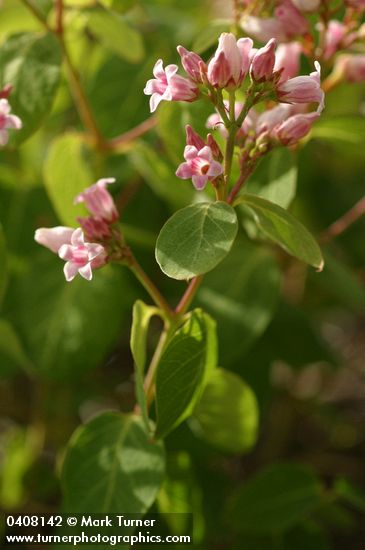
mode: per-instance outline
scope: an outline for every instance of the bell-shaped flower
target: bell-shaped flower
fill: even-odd
[[[209,62],[207,75],[210,84],[217,88],[226,88],[224,87],[234,88],[240,86],[248,71],[250,62],[250,53],[253,43],[250,38],[242,38],[238,40],[232,33],[222,33],[219,38],[218,47],[213,57]]]
[[[224,172],[221,164],[215,160],[214,161],[213,153],[210,147],[206,146],[199,150],[195,146],[187,145],[184,151],[184,157],[186,161],[179,166],[176,172],[177,177],[184,179],[192,179],[194,187],[198,190],[204,189],[208,181],[212,181]]]
[[[310,103],[314,102],[318,103],[318,112],[320,113],[324,107],[324,93],[321,88],[320,75],[320,65],[316,60],[315,65],[316,71],[304,76],[298,76],[290,79],[284,82],[279,82],[277,89],[277,96],[279,101],[285,103]]]
[[[78,273],[85,279],[89,281],[92,279],[92,269],[103,266],[106,261],[106,253],[104,248],[101,244],[85,242],[83,232],[81,228],[77,228],[73,233],[71,237],[71,243],[62,245],[58,251],[58,254],[60,258],[66,261],[64,268],[65,277],[68,282],[74,279],[74,278]]]
[[[36,230],[34,238],[38,244],[40,244],[44,246],[53,252],[57,253],[61,246],[65,244],[71,244],[71,238],[73,233],[76,229],[63,226],[58,226],[51,228],[40,228]]]
[[[105,178],[97,180],[97,182],[75,197],[75,203],[84,202],[86,207],[95,218],[102,219],[110,223],[115,222],[119,216],[116,206],[112,197],[106,189],[107,185],[115,182],[115,178]]]
[[[301,114],[296,114],[290,117],[279,125],[275,127],[272,136],[278,139],[284,146],[293,145],[308,134],[311,129],[313,124],[320,116],[320,114],[316,112]]]
[[[151,95],[150,102],[150,111],[154,112],[162,100],[171,101],[192,101],[197,98],[199,91],[196,84],[190,80],[177,74],[178,66],[173,64],[169,65],[164,69],[163,66],[163,62],[160,58],[154,66],[153,73],[156,78],[148,80],[144,89],[144,93],[147,95]]]
[[[14,129],[18,130],[22,128],[22,122],[18,116],[11,114],[11,108],[9,103],[6,98],[1,98],[0,101],[0,145],[3,146],[7,144],[9,138],[8,135],[8,129]]]

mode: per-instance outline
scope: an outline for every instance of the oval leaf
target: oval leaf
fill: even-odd
[[[224,451],[235,453],[239,453],[250,450],[256,441],[258,429],[258,407],[255,395],[237,374],[223,369],[216,369],[208,381],[201,398],[194,412],[191,424],[196,433],[208,442]]]
[[[74,205],[75,196],[91,184],[93,178],[85,159],[83,157],[83,139],[79,134],[73,133],[68,133],[56,138],[51,145],[44,166],[44,178],[46,189],[50,199],[61,222],[66,225],[75,226],[76,222],[76,216],[85,214],[86,210],[82,204]]]
[[[127,415],[107,411],[76,430],[69,443],[62,470],[62,483],[64,495],[64,509],[77,513],[102,513],[122,511],[124,513],[145,513],[154,502],[163,480],[165,467],[164,450],[161,442],[152,442],[144,427],[142,419],[131,414]]]
[[[279,464],[268,468],[246,481],[233,498],[233,505],[229,515],[237,528],[244,532],[271,533],[284,531],[304,518],[311,512],[315,511],[317,507],[321,505],[321,486],[315,475],[308,467],[292,463],[290,464]]]
[[[2,45],[0,56],[0,87],[8,83],[13,85],[10,100],[14,114],[20,117],[23,123],[23,127],[20,131],[12,133],[11,144],[18,144],[34,132],[40,125],[44,117],[50,110],[60,81],[61,49],[58,41],[52,33],[41,37],[37,34],[25,33],[12,36]]]
[[[222,261],[231,248],[237,233],[238,226],[236,213],[232,207],[222,201],[213,203],[200,203],[184,208],[173,215],[162,228],[156,243],[156,259],[164,273],[173,279],[189,279],[209,271]]]
[[[248,207],[252,210],[256,222],[265,235],[275,242],[291,255],[322,271],[324,263],[320,248],[314,238],[300,222],[283,208],[256,195],[244,194],[240,198],[238,203],[242,204]]]
[[[186,322],[174,335],[167,346],[160,360],[157,371],[156,380],[156,400],[157,416],[156,437],[163,437],[191,414],[197,400],[200,396],[205,382],[216,365],[217,355],[217,346],[214,320],[198,309],[192,312]]]

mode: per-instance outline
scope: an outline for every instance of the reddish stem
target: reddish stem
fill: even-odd
[[[341,217],[328,227],[322,234],[319,239],[321,243],[327,243],[345,231],[365,213],[365,195],[348,211]]]

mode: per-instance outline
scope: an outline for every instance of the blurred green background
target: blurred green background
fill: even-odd
[[[132,305],[136,298],[150,300],[125,268],[110,266],[96,273],[92,284],[78,278],[70,284],[64,281],[61,260],[33,242],[35,228],[72,224],[80,210],[72,205],[73,196],[100,177],[117,177],[113,193],[120,210],[124,232],[140,262],[174,305],[186,286],[163,276],[154,260],[154,245],[159,229],[170,215],[194,199],[191,185],[174,177],[185,144],[184,125],[189,122],[201,133],[211,109],[202,103],[160,105],[156,128],[116,153],[95,151],[85,141],[63,68],[59,73],[59,56],[51,41],[36,62],[53,68],[39,85],[43,95],[41,101],[29,63],[30,46],[21,47],[17,33],[32,33],[30,40],[40,40],[43,28],[19,0],[4,0],[0,9],[0,75],[3,85],[13,69],[6,60],[11,35],[19,63],[26,62],[15,96],[22,112],[12,110],[30,122],[25,130],[13,136],[9,147],[0,152],[0,433],[1,443],[0,505],[3,512],[39,513],[59,511],[62,499],[59,473],[65,446],[76,427],[102,410],[132,411],[135,402],[132,359],[129,344]],[[208,276],[196,301],[217,319],[221,366],[239,374],[254,390],[261,413],[256,445],[246,455],[227,453],[205,442],[193,421],[183,424],[166,439],[169,475],[153,511],[193,511],[196,547],[279,550],[365,549],[365,371],[364,350],[365,274],[364,219],[359,220],[338,238],[323,246],[327,266],[320,275],[266,243],[250,241],[242,227],[242,246],[234,248],[226,261]],[[99,7],[113,10],[114,23],[101,21],[91,0],[65,0],[65,37],[100,129],[106,138],[113,138],[149,118],[148,99],[142,92],[157,57],[168,63],[177,62],[177,43],[210,57],[220,32],[230,29],[231,8],[223,3],[200,0],[100,0]],[[364,195],[365,87],[361,84],[341,86],[328,96],[326,110],[305,146],[291,155],[283,172],[272,173],[269,156],[261,170],[259,185],[282,176],[295,197],[290,209],[317,237]],[[52,0],[38,0],[35,4],[52,23]],[[160,327],[157,321],[150,332],[150,350],[154,347]],[[32,115],[26,113],[27,100],[38,104]]]

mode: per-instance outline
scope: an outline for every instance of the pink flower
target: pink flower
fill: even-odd
[[[289,103],[308,103],[315,102],[319,103],[318,110],[319,113],[324,109],[324,93],[320,86],[320,65],[316,60],[315,65],[316,71],[309,74],[309,76],[297,76],[279,84],[277,88],[277,95],[280,102]]]
[[[300,42],[290,42],[288,43],[279,45],[276,51],[276,58],[274,67],[274,71],[282,70],[280,80],[282,82],[294,77],[298,74],[300,66],[300,57],[302,49]]]
[[[8,141],[8,129],[16,129],[18,130],[22,128],[22,123],[19,117],[15,115],[10,114],[11,108],[7,99],[2,97],[0,100],[0,145],[5,146]]]
[[[282,26],[284,31],[288,38],[298,35],[302,35],[307,33],[309,29],[308,23],[306,19],[292,3],[290,0],[283,0],[280,4],[275,10],[275,17],[278,19]]]
[[[365,54],[346,54],[340,56],[336,61],[334,72],[335,76],[339,75],[341,78],[350,82],[360,82],[365,81]]]
[[[262,82],[271,78],[273,71],[275,62],[275,58],[276,40],[273,38],[271,38],[264,47],[259,49],[255,54],[252,60],[250,73],[253,80],[257,82]]]
[[[287,36],[282,24],[278,19],[274,18],[261,18],[253,16],[246,16],[242,21],[242,27],[244,31],[248,34],[261,41],[266,42],[273,37],[279,41],[283,41],[287,39]]]
[[[278,139],[282,144],[286,146],[295,144],[309,132],[313,124],[319,117],[319,113],[313,112],[314,113],[300,114],[296,114],[290,117],[275,128],[272,135]]]
[[[192,101],[196,99],[199,92],[195,83],[188,79],[176,74],[178,69],[177,65],[167,65],[165,70],[163,67],[163,62],[160,58],[154,66],[153,73],[156,78],[148,80],[148,81],[143,92],[147,95],[151,95],[150,102],[150,108],[151,112],[154,112],[162,100],[171,101]]]
[[[208,79],[211,85],[218,88],[230,87],[234,88],[240,85],[248,72],[250,61],[249,55],[253,44],[251,38],[243,38],[236,40],[235,36],[231,33],[222,33],[219,38],[218,47],[213,57],[208,64]]]
[[[202,74],[207,72],[207,67],[205,63],[199,55],[194,52],[188,51],[182,46],[178,46],[177,50],[181,58],[182,64],[186,72],[192,80],[198,83],[202,83]]]
[[[63,244],[60,248],[58,252],[59,257],[67,262],[64,267],[65,278],[68,282],[74,279],[78,272],[84,279],[90,281],[92,278],[92,269],[99,267],[105,263],[106,257],[106,253],[104,248],[102,245],[94,243],[88,243],[84,241],[83,229],[79,228],[72,233],[70,244]]]
[[[191,177],[194,187],[198,190],[202,190],[206,186],[207,182],[212,180],[219,176],[223,172],[223,168],[221,164],[213,159],[213,154],[211,149],[207,145],[200,150],[193,146],[187,145],[184,151],[184,157],[186,161],[179,166],[176,172],[177,177],[184,179],[190,179]]]
[[[0,98],[4,98],[7,99],[11,93],[13,88],[12,84],[7,83],[0,91]]]
[[[328,25],[325,37],[324,59],[328,60],[330,58],[335,54],[340,47],[342,42],[346,35],[347,31],[346,26],[342,23],[336,20],[331,20]]]
[[[75,197],[75,203],[85,202],[86,207],[94,217],[106,220],[107,222],[112,223],[116,221],[119,216],[116,206],[112,197],[106,189],[106,185],[110,184],[115,182],[115,178],[105,178],[97,180],[97,182]]]
[[[36,230],[34,237],[37,243],[42,245],[51,250],[52,252],[57,253],[62,245],[71,243],[71,236],[76,229],[62,226],[58,226],[51,228],[40,228]]]
[[[321,0],[292,0],[292,2],[299,10],[307,12],[314,11],[320,6],[321,2]]]

